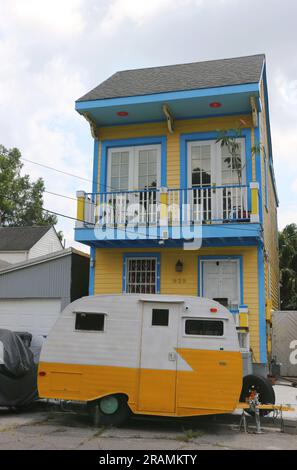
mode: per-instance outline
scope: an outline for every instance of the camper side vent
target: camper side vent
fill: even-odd
[[[87,313],[79,312],[81,313],[76,313],[75,326],[75,330],[82,331],[104,331],[105,315],[106,314],[100,313]]]

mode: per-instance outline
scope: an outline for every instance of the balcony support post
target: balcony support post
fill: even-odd
[[[76,192],[77,202],[77,214],[76,219],[77,217],[76,224],[76,228],[81,228],[84,226],[85,210],[85,192],[83,191],[78,191]]]
[[[260,219],[259,214],[259,183],[257,182],[252,182],[250,183],[251,197],[251,222],[254,223],[259,223]]]
[[[166,187],[161,187],[160,190],[160,238],[163,239],[168,239],[169,235],[168,230],[168,188]]]

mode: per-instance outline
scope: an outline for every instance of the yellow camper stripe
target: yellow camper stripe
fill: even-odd
[[[91,401],[110,394],[119,393],[127,395],[130,408],[134,413],[183,416],[189,416],[230,412],[234,410],[238,402],[242,384],[242,360],[240,352],[212,351],[207,351],[187,349],[178,349],[177,351],[192,368],[192,371],[151,370],[121,367],[52,363],[41,362],[39,366],[38,388],[40,397],[72,400]]]

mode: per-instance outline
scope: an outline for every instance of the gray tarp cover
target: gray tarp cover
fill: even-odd
[[[19,336],[8,330],[0,329],[0,341],[3,348],[3,362],[0,366],[0,406],[23,406],[28,404],[37,398],[37,368],[34,362],[32,352],[25,345]]]

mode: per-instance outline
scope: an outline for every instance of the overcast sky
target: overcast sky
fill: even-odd
[[[7,147],[18,147],[26,158],[91,179],[93,145],[88,125],[74,110],[74,101],[117,70],[240,56],[266,52],[275,169],[280,201],[279,218],[280,227],[297,220],[297,46],[297,2],[292,0],[194,0],[37,0],[0,0],[0,143]],[[89,183],[26,163],[24,169],[35,180],[39,175],[44,178],[47,190],[74,197],[77,189],[91,190]],[[75,217],[77,202],[46,194],[43,206]],[[73,222],[59,218],[58,229],[63,229],[68,245],[73,245]]]

